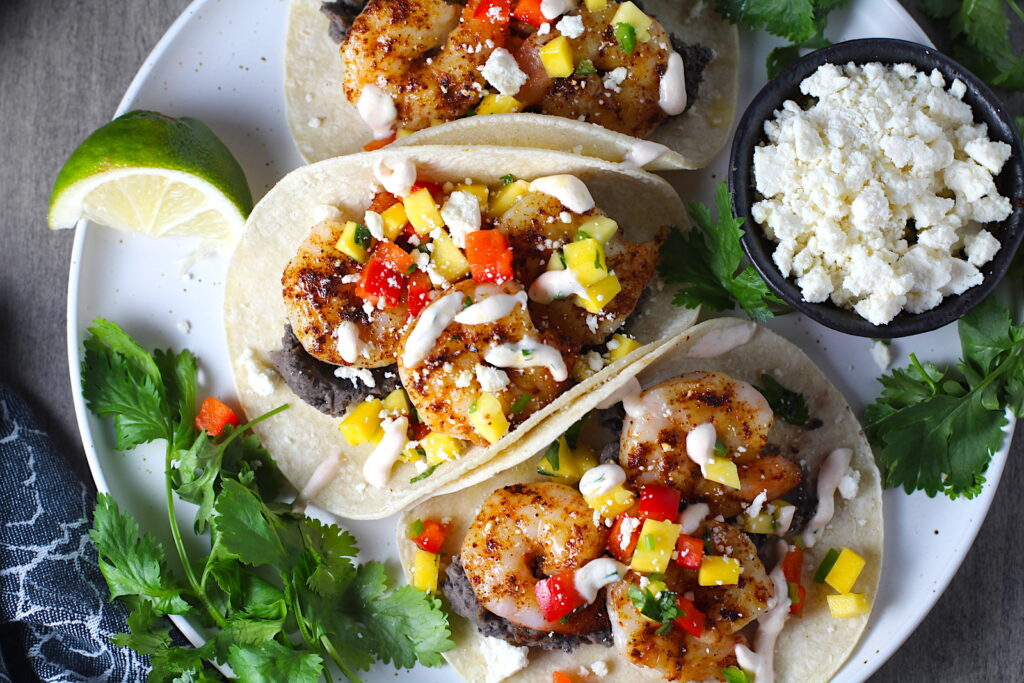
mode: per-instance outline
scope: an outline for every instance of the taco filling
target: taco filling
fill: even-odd
[[[607,411],[620,401],[624,409],[621,428],[599,463],[595,453],[606,436],[607,416],[586,417],[547,449],[529,480],[497,489],[483,500],[442,577],[436,564],[428,580],[420,556],[439,552],[448,529],[438,521],[427,521],[440,534],[430,547],[422,543],[423,520],[417,520],[408,535],[418,546],[413,583],[426,590],[442,590],[455,612],[473,622],[481,634],[510,644],[569,652],[587,644],[602,645],[646,674],[669,680],[773,680],[775,642],[788,619],[802,619],[811,577],[804,567],[804,550],[813,547],[836,510],[834,496],[850,499],[857,495],[859,472],[850,468],[852,450],[839,443],[816,470],[814,487],[803,465],[821,456],[801,451],[801,434],[823,426],[805,414],[800,425],[777,425],[772,407],[757,387],[719,371],[692,371],[643,389],[634,378],[598,407]],[[829,552],[813,578],[838,590],[828,601],[834,618],[860,617],[870,606],[869,598],[853,591],[865,561],[854,549]]]
[[[435,184],[417,176],[416,166],[405,158],[378,161],[374,173],[383,189],[375,193],[360,221],[342,220],[339,210],[330,207],[299,247],[282,274],[283,300],[288,322],[281,349],[268,354],[294,394],[327,415],[345,416],[339,428],[350,445],[373,444],[373,451],[362,469],[365,480],[376,487],[386,487],[396,461],[412,463],[422,475],[476,447],[486,449],[573,386],[641,346],[619,332],[653,276],[663,232],[648,242],[626,242],[617,223],[598,208],[585,183],[566,174],[524,180],[507,176],[495,186],[472,182]]]
[[[372,130],[376,147],[414,131],[473,115],[533,112],[598,124],[609,130],[644,138],[669,117],[680,115],[695,102],[705,68],[714,55],[710,49],[699,45],[688,45],[668,31],[658,19],[645,13],[633,1],[593,0],[580,7],[568,0],[470,0],[463,4],[446,0],[369,0],[360,11],[358,1],[324,2],[321,10],[329,17],[331,37],[339,41],[344,66],[344,94]]]

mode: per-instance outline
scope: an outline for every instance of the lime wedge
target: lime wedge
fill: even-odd
[[[252,207],[252,197],[243,171],[229,150],[205,124],[194,118],[174,118],[150,111],[133,111],[113,120],[90,135],[72,154],[58,175],[50,199],[48,221],[50,229],[72,228],[82,216],[115,229],[157,237],[173,235],[196,236],[212,242],[229,242],[237,238]]]

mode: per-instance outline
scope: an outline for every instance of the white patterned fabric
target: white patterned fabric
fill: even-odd
[[[93,491],[79,479],[42,431],[25,403],[7,386],[0,382],[0,683],[31,681],[144,681],[149,668],[147,658],[109,643],[110,635],[127,631],[125,606],[109,602],[106,583],[98,569],[96,553],[88,536],[94,499]]]

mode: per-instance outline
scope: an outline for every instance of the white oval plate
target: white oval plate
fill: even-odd
[[[239,159],[258,198],[288,171],[302,164],[289,135],[284,113],[282,49],[288,0],[196,0],[167,32],[140,69],[118,108],[119,114],[137,107],[200,118],[212,127]],[[233,392],[220,315],[226,258],[218,256],[184,267],[195,244],[180,240],[152,241],[82,223],[77,230],[69,275],[68,348],[73,387],[80,386],[80,344],[92,319],[103,316],[119,323],[148,347],[189,347],[201,362],[201,395],[230,396]],[[835,681],[864,681],[906,640],[945,589],[972,543],[990,505],[1006,459],[1006,447],[992,461],[982,494],[970,502],[885,492],[885,566],[871,621],[861,643]],[[162,491],[163,449],[145,448],[128,455],[116,452],[111,428],[90,414],[76,390],[75,407],[88,461],[99,491],[111,491],[122,505],[170,549]],[[837,334],[793,314],[772,323],[771,327],[805,349],[832,379],[858,412],[877,395],[879,370],[869,355],[871,341]],[[926,35],[894,0],[862,0],[831,16],[829,35],[834,41],[873,36],[928,42]],[[743,35],[738,114],[765,82],[764,56],[779,42],[762,33]],[[926,360],[954,362],[960,350],[954,326],[892,343],[897,363],[902,364],[911,350]],[[342,521],[362,542],[363,559],[384,559],[399,575],[393,542],[395,519],[372,522]],[[714,183],[726,177],[725,153],[707,170],[675,175],[686,199],[711,200]],[[406,680],[457,681],[454,671],[418,669],[398,674]],[[394,680],[394,670],[379,666],[365,680]],[[175,619],[192,640],[198,636],[183,619]],[[198,556],[205,547],[192,537],[186,541]],[[181,504],[180,514],[188,520],[192,506]]]

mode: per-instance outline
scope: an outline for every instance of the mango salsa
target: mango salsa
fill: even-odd
[[[741,565],[739,560],[730,557],[711,555],[704,555],[698,573],[698,585],[705,586],[732,585],[737,584],[741,571]]]
[[[637,39],[643,42],[649,41],[651,37],[649,29],[654,21],[640,9],[637,5],[630,1],[628,1],[619,5],[610,23],[613,26],[620,23],[628,24],[634,27]]]
[[[381,215],[383,223],[385,237],[391,241],[395,241],[401,233],[408,220],[405,208],[400,201],[384,211]]]
[[[648,518],[644,523],[629,567],[635,571],[646,573],[664,573],[673,554],[681,531],[681,526],[677,524]]]
[[[741,486],[738,474],[738,470],[734,462],[725,457],[713,457],[702,469],[703,476],[707,479],[735,489],[740,489]]]
[[[474,184],[460,184],[455,187],[453,191],[460,191],[467,192],[474,195],[478,200],[481,207],[487,207],[489,191],[487,186],[481,183],[476,183]]]
[[[621,290],[621,285],[616,275],[610,275],[587,288],[584,294],[575,296],[575,302],[589,312],[597,314],[609,303],[614,299]]]
[[[404,198],[404,205],[408,220],[419,235],[426,235],[434,229],[443,227],[444,223],[440,211],[429,190],[421,187]]]
[[[826,577],[825,582],[840,593],[848,593],[852,590],[855,583],[866,563],[865,559],[850,549],[844,547]]]
[[[431,257],[431,264],[436,272],[450,282],[454,282],[462,279],[470,273],[470,264],[464,255],[447,233],[442,231],[433,241],[433,251]]]
[[[369,258],[369,252],[372,242],[372,236],[367,228],[353,221],[348,221],[345,225],[341,236],[335,245],[337,249],[360,263],[365,263]]]
[[[602,244],[607,243],[618,230],[618,224],[612,219],[605,216],[594,216],[578,226],[577,236],[591,237],[597,240]]]
[[[496,218],[502,215],[520,200],[523,196],[529,192],[529,183],[522,180],[517,180],[496,191],[491,199],[488,212],[491,216]]]
[[[571,76],[575,69],[572,48],[566,36],[558,36],[543,46],[539,52],[542,63],[548,76],[552,78],[563,78]]]
[[[585,238],[567,244],[563,249],[567,267],[574,273],[583,287],[589,287],[608,277],[608,271],[603,246],[596,238]]]
[[[548,446],[538,463],[537,470],[538,474],[555,478],[565,483],[573,483],[578,482],[581,474],[576,466],[574,455],[564,436]]]
[[[416,548],[412,571],[412,585],[419,590],[431,593],[437,593],[440,562],[440,555]]]
[[[828,595],[827,600],[832,617],[837,619],[857,617],[868,613],[871,609],[871,605],[870,601],[865,594],[849,593],[834,595]]]
[[[609,351],[608,356],[609,362],[614,362],[628,355],[642,345],[634,339],[625,336],[621,334],[614,334],[608,344]]]
[[[475,431],[492,444],[496,443],[508,432],[509,424],[500,401],[492,393],[482,392],[470,407],[468,418]]]
[[[514,97],[508,95],[496,94],[487,94],[481,101],[477,108],[477,114],[482,115],[501,114],[518,112],[523,109],[523,105]]]
[[[382,408],[382,402],[378,399],[371,399],[361,403],[352,410],[338,427],[349,444],[355,446],[370,442],[381,429],[380,413]]]
[[[585,0],[585,6],[589,11],[594,12],[603,10],[607,8],[607,0]]]
[[[408,399],[406,393],[401,387],[392,391],[382,402],[382,408],[385,412],[408,416],[410,412],[410,408]]]
[[[433,465],[458,458],[462,452],[462,444],[459,440],[452,437],[434,432],[431,433],[419,441],[419,447],[423,449],[426,455],[426,460],[429,465]]]
[[[621,485],[606,494],[593,496],[584,496],[585,500],[590,507],[598,511],[602,516],[607,518],[614,517],[630,508],[636,500],[635,494]]]

